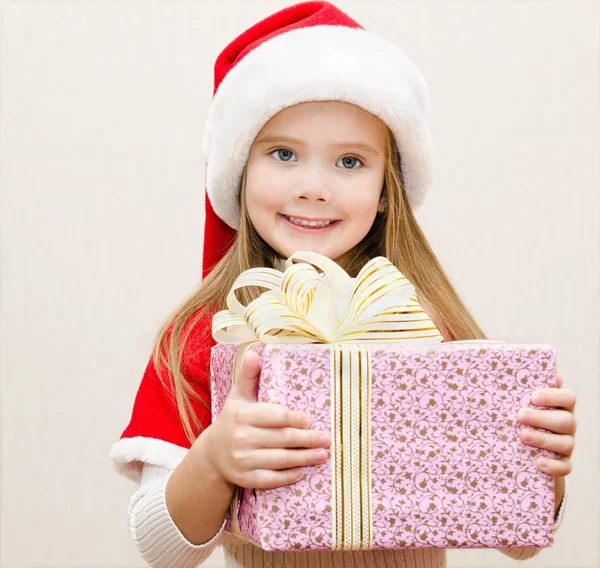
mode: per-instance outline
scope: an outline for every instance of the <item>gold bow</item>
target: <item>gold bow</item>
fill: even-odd
[[[236,280],[227,298],[228,309],[214,314],[212,328],[213,338],[220,343],[240,343],[257,340],[266,343],[328,343],[378,341],[417,340],[421,343],[438,343],[443,340],[440,332],[418,303],[414,287],[390,261],[383,257],[374,258],[365,265],[356,278],[352,278],[335,262],[318,253],[299,251],[286,260],[286,272],[268,268],[247,269]],[[250,286],[265,288],[265,292],[245,306],[236,298],[236,290]]]

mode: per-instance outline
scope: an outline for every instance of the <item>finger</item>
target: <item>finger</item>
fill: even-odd
[[[302,467],[312,466],[325,463],[328,459],[329,453],[326,449],[319,449],[264,449],[235,452],[232,457],[234,468],[239,471],[249,471],[257,469],[280,470]]]
[[[518,422],[522,424],[538,428],[542,428],[558,434],[565,434],[574,435],[576,429],[574,417],[572,413],[565,410],[541,409],[526,408],[518,410],[517,418]]]
[[[252,425],[257,428],[284,428],[289,427],[294,428],[305,429],[309,428],[311,423],[309,417],[303,413],[290,410],[280,405],[272,403],[256,403],[251,405],[247,405],[239,409],[238,414],[238,418],[241,422]]]
[[[257,448],[317,448],[321,447],[326,448],[330,447],[331,439],[330,435],[327,431],[308,430],[293,428],[264,428],[262,429],[255,429],[254,437]]]
[[[563,379],[558,374],[556,377],[557,382],[557,386],[558,388],[562,388],[563,383]]]
[[[545,406],[563,408],[571,411],[574,409],[576,402],[576,395],[572,390],[559,388],[552,388],[535,391],[531,394],[531,403],[540,406]]]
[[[236,380],[229,397],[238,400],[242,400],[250,402],[256,402],[259,377],[260,373],[260,360],[258,354],[253,351],[248,351],[245,355]]]
[[[548,450],[567,457],[571,457],[574,447],[574,436],[556,434],[543,432],[529,428],[524,428],[519,433],[521,440],[526,444],[530,446]]]
[[[537,467],[542,471],[554,477],[566,476],[570,474],[572,470],[572,463],[570,459],[566,457],[557,460],[543,457],[536,460]]]
[[[294,484],[305,476],[304,468],[296,468],[282,471],[260,469],[249,472],[236,484],[242,487],[261,489],[274,489],[278,487]]]

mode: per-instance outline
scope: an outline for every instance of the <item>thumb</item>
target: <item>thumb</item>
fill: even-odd
[[[239,400],[244,400],[250,402],[257,402],[257,396],[258,382],[260,371],[260,362],[258,354],[254,351],[249,350],[245,355],[234,385],[230,393],[230,397]]]

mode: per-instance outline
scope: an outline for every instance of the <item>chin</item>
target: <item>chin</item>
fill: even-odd
[[[287,249],[291,252],[285,257],[288,258],[293,254],[299,251],[306,251],[315,253],[331,258],[330,251],[326,247],[322,247],[313,245],[312,246],[308,245],[299,245],[292,249]]]

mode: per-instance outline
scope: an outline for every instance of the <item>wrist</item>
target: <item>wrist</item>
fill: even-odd
[[[215,458],[214,452],[217,447],[217,442],[214,438],[215,433],[212,423],[202,433],[196,441],[196,444],[200,445],[200,452],[195,452],[193,458],[199,458],[204,461],[203,466],[207,480],[216,485],[233,494],[236,485],[230,482],[221,471]]]
[[[225,519],[234,493],[234,487],[228,484],[208,460],[203,432],[179,464],[170,475],[165,488],[165,498],[166,506],[173,521],[183,536],[194,545],[206,544],[217,534]]]

